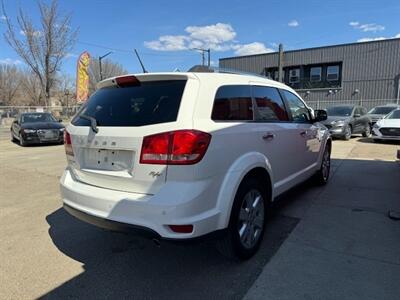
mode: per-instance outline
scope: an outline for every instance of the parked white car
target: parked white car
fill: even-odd
[[[374,124],[372,132],[372,137],[374,141],[378,142],[382,140],[395,140],[400,141],[400,109],[396,109],[380,120]]]
[[[217,233],[219,249],[242,260],[248,258],[256,252],[262,239],[269,204],[279,195],[312,176],[321,184],[329,181],[331,142],[328,130],[318,122],[326,119],[326,111],[312,111],[292,89],[280,83],[256,76],[216,73],[190,73],[161,73],[130,75],[108,79],[101,82],[98,90],[79,111],[65,131],[65,143],[68,165],[61,179],[61,192],[65,210],[85,221],[103,227],[118,230],[130,229],[148,233],[156,239],[190,239]]]

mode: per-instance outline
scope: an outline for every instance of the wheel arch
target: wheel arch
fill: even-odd
[[[267,181],[269,197],[272,201],[273,193],[273,174],[269,160],[262,154],[257,152],[252,152],[244,155],[234,162],[227,172],[222,184],[218,195],[217,206],[219,211],[221,212],[219,222],[219,228],[226,228],[229,224],[232,209],[235,196],[240,185],[245,179],[251,176],[255,176],[263,180]]]

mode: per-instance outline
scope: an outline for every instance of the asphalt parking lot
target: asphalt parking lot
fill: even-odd
[[[399,144],[375,144],[364,138],[354,138],[349,141],[334,141],[332,179],[326,187],[316,187],[308,182],[285,194],[276,204],[260,252],[252,259],[243,263],[232,262],[221,257],[210,242],[180,245],[165,243],[157,248],[151,241],[128,235],[104,231],[76,220],[62,209],[57,183],[66,163],[63,146],[45,146],[21,147],[9,141],[8,132],[3,129],[0,134],[0,299],[69,298],[115,298],[202,299],[206,298],[255,299],[398,299],[400,294],[400,222],[387,218],[387,210],[400,210],[400,165],[394,159]]]

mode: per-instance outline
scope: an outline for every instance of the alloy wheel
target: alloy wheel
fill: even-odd
[[[238,227],[238,231],[240,238],[241,243],[245,248],[250,249],[255,246],[262,235],[264,228],[264,200],[261,193],[257,189],[252,189],[244,196],[242,204],[240,209]]]
[[[329,149],[326,149],[324,153],[322,163],[322,168],[321,168],[323,179],[326,181],[328,179],[330,170],[330,165],[331,163],[330,158],[330,154]]]

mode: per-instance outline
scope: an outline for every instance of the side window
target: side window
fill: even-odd
[[[293,121],[296,122],[303,123],[310,122],[311,120],[310,113],[303,101],[302,101],[294,94],[290,92],[285,90],[281,90],[286,100],[292,116]]]
[[[255,110],[254,112],[255,116],[255,120],[260,121],[267,121],[271,122],[284,121],[288,121],[288,116],[282,99],[277,89],[275,88],[269,87],[253,86],[253,96],[255,100]]]
[[[223,86],[219,88],[216,94],[213,107],[211,119],[217,121],[248,121],[253,120],[253,115],[252,102],[251,91],[250,86],[246,85],[232,85],[228,86]]]

